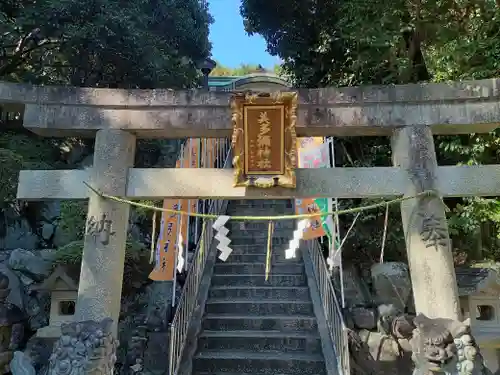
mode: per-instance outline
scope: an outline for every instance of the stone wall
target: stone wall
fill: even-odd
[[[469,321],[459,322],[449,319],[430,319],[423,315],[417,315],[414,307],[412,287],[408,267],[405,263],[388,262],[374,264],[369,272],[361,273],[355,265],[348,265],[344,271],[345,293],[347,307],[344,313],[350,333],[350,347],[355,375],[375,375],[404,374],[409,373],[427,375],[441,372],[435,369],[429,369],[429,356],[445,353],[444,357],[439,359],[441,370],[450,375],[491,375],[490,371],[484,367],[484,363],[494,371],[498,369],[498,358],[489,354],[486,362],[477,343],[473,338]],[[333,280],[339,292],[339,276]],[[435,344],[436,348],[427,348],[426,346]],[[415,363],[420,367],[414,372]]]
[[[51,273],[57,264],[64,264],[73,256],[61,257],[65,249],[77,240],[64,227],[73,224],[65,222],[64,215],[68,213],[68,208],[78,208],[81,203],[52,201],[40,203],[29,203],[36,211],[34,223],[27,215],[20,214],[18,209],[2,209],[5,219],[2,223],[4,230],[0,232],[0,272],[6,275],[10,282],[10,290],[7,300],[22,310],[25,326],[25,333],[21,349],[26,347],[36,365],[37,374],[42,374],[47,369],[49,357],[55,340],[40,339],[35,337],[36,330],[49,324],[50,293],[33,288],[42,283]],[[134,259],[126,266],[127,278],[122,300],[119,328],[119,337],[120,343],[115,374],[163,374],[165,367],[164,359],[168,357],[168,321],[171,314],[165,307],[171,305],[170,299],[171,287],[158,282],[152,282],[147,278],[152,267],[149,263],[151,232],[150,224],[151,218],[145,220],[143,213],[132,210],[129,221],[129,239],[140,246],[140,259]],[[169,140],[153,141],[141,140],[138,145],[135,165],[139,167],[158,168],[173,167],[180,148],[181,140]],[[65,161],[70,168],[91,168],[93,158],[92,149],[75,147],[65,154]],[[68,267],[69,272],[78,281],[79,264],[70,263]],[[177,285],[177,296],[180,296],[180,285]],[[84,217],[87,210],[83,210]]]
[[[67,234],[61,226],[62,222],[61,211],[61,202],[57,201],[50,202],[30,202],[27,209],[37,211],[19,214],[23,207],[6,208],[1,210],[3,218],[0,222],[0,251],[17,249],[34,250],[42,248],[54,248],[64,246],[76,238],[67,238]],[[139,140],[137,148],[135,166],[149,168],[165,168],[174,166],[180,149],[181,140]],[[93,157],[92,148],[87,148],[81,145],[72,145],[71,149],[66,150],[62,159],[56,162],[62,163],[69,169],[85,169],[92,166]],[[130,218],[130,233],[133,237],[142,241],[149,236],[148,231],[141,230],[138,214],[133,212]],[[52,164],[47,159],[46,164]],[[82,211],[86,214],[86,210]]]
[[[171,304],[169,297],[171,293],[171,284],[159,282],[150,282],[147,278],[150,269],[144,269],[142,282],[123,296],[119,329],[119,342],[116,369],[116,374],[163,374],[166,366],[164,359],[168,357],[169,346],[168,325],[172,312],[168,308]],[[0,252],[0,272],[7,276],[10,282],[10,292],[7,299],[11,303],[20,308],[23,313],[26,328],[22,347],[28,346],[31,358],[35,361],[36,368],[42,370],[48,366],[48,360],[51,353],[50,349],[56,340],[35,338],[36,330],[49,324],[50,293],[33,288],[42,282],[51,272],[53,268],[55,251],[47,250],[34,250],[16,249],[11,251],[7,250]],[[181,286],[177,284],[177,298],[181,295]]]

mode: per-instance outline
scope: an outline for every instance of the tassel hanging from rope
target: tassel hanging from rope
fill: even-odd
[[[266,281],[268,281],[271,267],[272,244],[272,239],[274,228],[274,223],[271,221],[269,221],[268,230],[267,250],[266,257],[265,278]]]
[[[205,248],[205,238],[206,224],[206,220],[203,220],[202,225],[200,240],[199,244],[198,261],[200,261],[203,257],[204,252]]]
[[[157,211],[154,211],[152,222],[152,226],[151,243],[150,263],[151,265],[154,261],[155,256],[156,235],[156,227]]]
[[[384,255],[386,240],[388,225],[389,205],[387,204],[386,206],[384,224],[384,228],[381,247],[381,252],[380,256],[379,263],[383,263],[384,261]]]

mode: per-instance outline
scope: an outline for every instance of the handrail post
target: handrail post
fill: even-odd
[[[350,375],[350,358],[348,346],[348,340],[347,329],[334,287],[333,286],[329,270],[321,251],[319,244],[316,240],[309,240],[307,244],[306,248],[313,267],[313,272],[317,287],[320,295],[322,308],[327,322],[327,326],[337,358],[337,366],[338,370],[341,375]]]
[[[205,269],[212,247],[212,230],[211,225],[206,225],[199,238],[195,253],[192,259],[181,295],[170,328],[170,339],[169,356],[168,375],[177,375],[186,344],[188,332],[193,315],[197,305],[198,294]],[[222,213],[221,211],[224,206],[224,202],[217,200],[210,200],[207,213],[217,215]],[[224,162],[220,163],[220,167],[225,168],[231,167],[231,150],[224,148],[225,156]]]

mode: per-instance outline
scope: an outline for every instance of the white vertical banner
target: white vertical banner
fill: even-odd
[[[177,219],[179,224],[177,230],[178,230],[177,243],[174,244],[174,248],[176,252],[175,257],[176,266],[174,270],[173,286],[172,297],[172,307],[174,307],[176,302],[176,297],[177,275],[177,271],[180,264],[181,268],[183,266],[182,262],[183,261],[179,262],[179,256],[182,258],[183,251],[182,246],[182,235],[181,231],[182,225],[182,216],[178,214]],[[184,145],[181,145],[180,156],[179,161],[179,165],[182,169],[183,166],[184,150]],[[177,210],[181,211],[182,209],[181,201],[179,198],[177,206]]]
[[[182,215],[179,215],[178,239],[177,248],[178,253],[177,262],[177,266],[181,273],[184,263],[184,242],[182,230],[183,232],[183,220]],[[189,141],[189,139],[182,145],[181,149],[180,164],[182,169],[184,166],[185,154],[185,150]],[[183,202],[180,198],[178,202],[179,211],[183,210]],[[179,268],[180,262],[182,264]],[[175,284],[174,287],[175,289]]]

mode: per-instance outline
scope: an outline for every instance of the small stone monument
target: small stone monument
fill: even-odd
[[[61,330],[60,328],[63,323],[69,323],[73,322],[78,292],[78,284],[68,275],[63,267],[59,266],[55,270],[43,283],[33,289],[47,291],[51,293],[51,303],[49,321],[49,325],[38,330],[36,336],[42,338],[59,338],[61,335]]]
[[[481,351],[487,366],[493,372],[497,372],[500,368],[499,358],[498,354],[500,349],[500,281],[498,273],[493,269],[489,268],[469,267],[461,267],[456,269],[457,281],[459,287],[460,305],[464,318],[470,320],[470,324],[471,332],[475,339]]]

